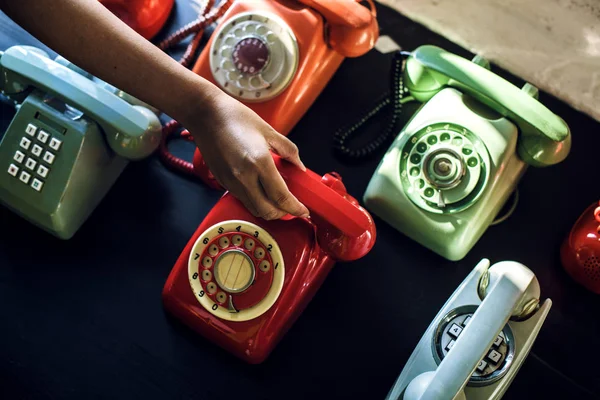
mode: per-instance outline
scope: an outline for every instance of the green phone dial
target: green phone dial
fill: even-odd
[[[402,82],[412,97],[424,103],[392,143],[371,179],[364,196],[364,201],[368,209],[414,240],[450,260],[461,260],[481,237],[516,188],[517,184],[528,165],[543,167],[561,162],[570,153],[571,135],[566,123],[537,100],[537,89],[529,84],[520,89],[490,71],[488,62],[479,56],[470,61],[431,45],[425,45],[412,52],[406,61]]]
[[[25,46],[14,46],[0,53],[0,91],[17,105],[17,112],[0,142],[0,202],[34,224],[62,239],[68,239],[73,236],[106,194],[130,160],[138,160],[151,154],[159,145],[162,125],[153,110],[142,102],[97,79],[61,57],[52,60],[41,49]]]

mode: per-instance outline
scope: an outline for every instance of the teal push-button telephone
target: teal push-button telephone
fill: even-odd
[[[130,160],[137,160],[148,156],[157,148],[160,141],[161,125],[157,115],[140,101],[95,78],[61,57],[51,60],[46,53],[36,48],[23,46],[13,46],[0,55],[0,91],[17,105],[17,112],[0,142],[0,202],[34,224],[60,238],[67,239],[73,236],[112,186]]]
[[[570,131],[566,123],[537,100],[537,89],[529,84],[520,89],[488,70],[490,64],[478,56],[471,62],[437,47],[428,45],[417,48],[406,60],[403,82],[409,94],[418,101],[425,102],[398,135],[381,161],[370,182],[364,195],[364,201],[368,209],[414,240],[450,260],[461,260],[476,243],[504,206],[528,165],[542,167],[559,163],[568,155],[571,145]]]

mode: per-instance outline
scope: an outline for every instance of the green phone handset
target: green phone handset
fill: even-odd
[[[537,100],[537,89],[528,83],[521,90],[489,70],[489,63],[480,56],[471,61],[434,46],[425,45],[412,52],[406,61],[403,78],[404,85],[411,96],[424,103],[402,130],[385,154],[373,176],[364,195],[366,207],[409,237],[450,260],[462,259],[490,226],[516,187],[528,165],[539,167],[554,165],[565,159],[571,148],[571,135],[566,123]]]
[[[160,144],[161,124],[156,114],[145,104],[83,71],[60,56],[53,60],[42,50],[27,46],[14,46],[0,53],[0,92],[17,103],[17,112],[0,142],[0,202],[34,224],[60,238],[67,239],[73,236],[106,194],[130,160],[140,160],[152,154]]]

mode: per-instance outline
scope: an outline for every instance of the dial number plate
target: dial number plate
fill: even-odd
[[[285,22],[275,15],[268,13],[254,11],[239,14],[226,22],[213,34],[214,38],[210,50],[209,62],[214,79],[223,90],[235,98],[248,102],[262,102],[273,98],[281,93],[291,82],[298,68],[299,56],[298,46],[294,33]]]
[[[486,147],[480,139],[471,131],[458,125],[447,123],[438,123],[429,125],[414,133],[402,148],[400,167],[400,177],[405,192],[416,205],[428,211],[436,213],[453,213],[461,211],[471,206],[481,195],[489,178],[490,160]],[[442,180],[438,186],[432,176],[436,177],[436,172],[448,172],[450,178],[455,171],[460,171],[461,176],[451,187],[444,187]],[[440,171],[440,166],[446,170]]]
[[[188,263],[188,276],[191,287],[198,301],[207,311],[220,318],[231,321],[245,321],[256,318],[269,310],[277,299],[283,287],[284,275],[284,262],[279,246],[270,234],[257,225],[242,220],[230,220],[214,225],[200,235],[193,246]]]

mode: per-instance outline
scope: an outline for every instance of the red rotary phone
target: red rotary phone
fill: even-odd
[[[591,204],[578,219],[567,237],[561,247],[561,259],[563,266],[569,275],[577,282],[589,290],[600,295],[600,202]]]
[[[162,28],[166,22],[174,4],[174,0],[99,0],[103,5],[124,22],[141,35],[149,40],[155,36]]]
[[[366,53],[374,46],[379,34],[375,7],[372,0],[367,0],[370,10],[353,0],[238,0],[229,8],[193,67],[193,71],[215,84],[228,94],[246,104],[281,134],[287,135],[313,103],[346,57],[357,57]]]
[[[274,155],[275,162],[291,192],[312,212],[309,218],[288,217],[280,220],[268,221],[253,217],[240,202],[229,193],[225,194],[208,214],[188,243],[173,268],[164,287],[163,300],[166,309],[194,330],[245,361],[254,364],[264,361],[279,341],[300,315],[321,285],[336,261],[351,261],[362,257],[370,251],[376,240],[375,225],[370,215],[348,194],[339,176],[329,173],[322,177],[309,170],[305,172]]]

